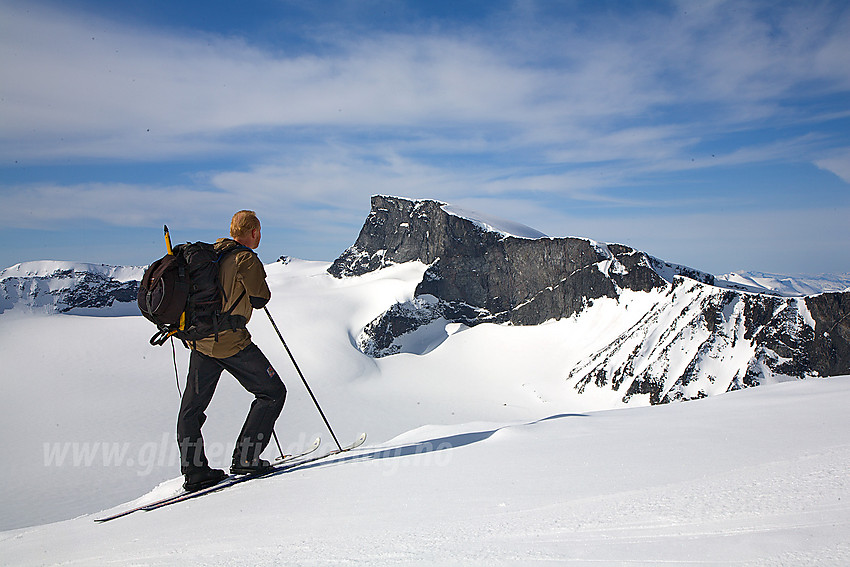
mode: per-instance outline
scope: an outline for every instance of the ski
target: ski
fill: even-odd
[[[108,516],[93,520],[97,523],[101,523],[120,518],[141,510],[154,509],[168,504],[174,501],[178,501],[187,496],[200,493],[206,493],[215,489],[221,489],[232,484],[253,478],[266,475],[243,475],[241,476],[230,475],[218,483],[208,488],[193,492],[188,492],[183,489],[179,494],[169,496],[153,502],[149,502],[127,510]],[[317,451],[321,443],[321,438],[316,438],[310,446],[304,451],[298,454],[278,457],[273,464],[273,471],[268,471],[267,474],[287,465],[291,465],[295,462]]]
[[[359,447],[365,443],[367,436],[365,432],[360,434],[354,442],[346,446],[332,450],[324,454],[319,456],[300,459],[296,462],[291,463],[287,466],[279,467],[261,476],[265,477],[272,476],[296,469],[308,464],[313,463],[343,453],[348,452]]]
[[[236,477],[229,482],[227,479],[209,488],[194,492],[183,494],[168,500],[150,504],[140,508],[146,511],[150,511],[167,506],[223,490],[231,486],[259,478],[266,478],[297,469],[305,465],[312,463],[356,449],[365,443],[367,433],[362,433],[354,442],[349,445],[330,451],[320,456],[294,459],[288,462],[277,465],[271,470],[261,474]]]

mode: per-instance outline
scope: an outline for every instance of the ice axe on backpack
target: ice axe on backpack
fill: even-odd
[[[167,225],[164,225],[164,236],[166,244],[168,254],[173,256],[174,254],[169,231]],[[181,314],[178,330],[181,330],[185,329],[185,318],[186,316],[185,311]],[[167,335],[163,339],[176,333],[177,330],[171,332]]]

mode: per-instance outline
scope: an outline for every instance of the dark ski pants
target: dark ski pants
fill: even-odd
[[[282,411],[286,396],[285,386],[265,356],[255,344],[251,344],[232,357],[220,359],[210,357],[196,351],[191,351],[187,384],[182,399],[177,425],[177,437],[181,458],[181,473],[186,474],[209,466],[205,454],[201,429],[206,419],[205,412],[211,401],[222,371],[226,370],[236,378],[243,387],[255,396],[244,424],[236,443],[233,459],[251,461],[258,458],[271,439],[275,422]]]

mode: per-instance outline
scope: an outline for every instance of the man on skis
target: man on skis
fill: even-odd
[[[185,479],[184,488],[189,491],[196,491],[218,483],[227,476],[224,471],[210,467],[205,455],[201,428],[206,419],[205,412],[210,403],[222,371],[227,370],[255,397],[236,443],[230,470],[232,474],[251,474],[263,472],[272,465],[259,457],[271,439],[275,422],[282,411],[286,396],[286,388],[267,358],[253,342],[246,327],[219,331],[215,336],[187,343],[191,350],[188,377],[177,421],[177,435],[181,458],[181,471]],[[249,321],[253,310],[263,308],[271,298],[263,265],[254,251],[260,244],[261,226],[255,212],[243,210],[233,216],[230,230],[231,238],[220,238],[214,246],[218,253],[228,252],[221,257],[219,275],[224,297],[222,309]]]

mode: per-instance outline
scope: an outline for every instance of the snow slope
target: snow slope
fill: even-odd
[[[264,565],[360,562],[371,564],[526,564],[535,561],[605,564],[639,563],[846,564],[850,561],[850,493],[848,489],[850,377],[782,383],[680,404],[623,409],[614,397],[577,395],[565,378],[580,356],[566,348],[557,356],[542,356],[558,345],[574,345],[577,353],[600,348],[633,322],[610,320],[605,329],[587,318],[563,320],[533,327],[482,326],[449,329],[446,341],[426,355],[400,354],[375,361],[353,347],[361,328],[392,304],[409,299],[426,266],[411,262],[361,277],[338,280],[327,275],[325,263],[294,261],[266,266],[274,296],[269,308],[340,438],[345,442],[364,429],[370,436],[365,447],[351,455],[154,512],[136,514],[100,526],[91,521],[103,511],[174,492],[179,486],[173,427],[179,401],[169,347],[153,348],[146,343],[154,328],[140,317],[0,316],[0,356],[4,394],[0,399],[0,450],[5,457],[0,478],[0,562],[12,565],[74,564],[159,565]],[[286,448],[296,449],[317,434],[332,442],[262,311],[249,324],[255,339],[284,378],[290,394],[276,430]],[[251,397],[225,376],[209,410],[204,432],[212,464],[224,467]],[[176,350],[183,385],[187,352]]]
[[[87,565],[322,565],[334,563],[476,565],[548,563],[597,564],[805,565],[846,565],[850,558],[850,484],[846,475],[850,454],[846,438],[850,377],[774,385],[683,404],[610,411],[551,415],[546,419],[515,423],[471,423],[425,426],[344,457],[149,513],[142,512],[102,525],[93,524],[91,515],[52,525],[0,533],[3,561],[16,565],[55,563]],[[157,492],[176,489],[173,481]]]

